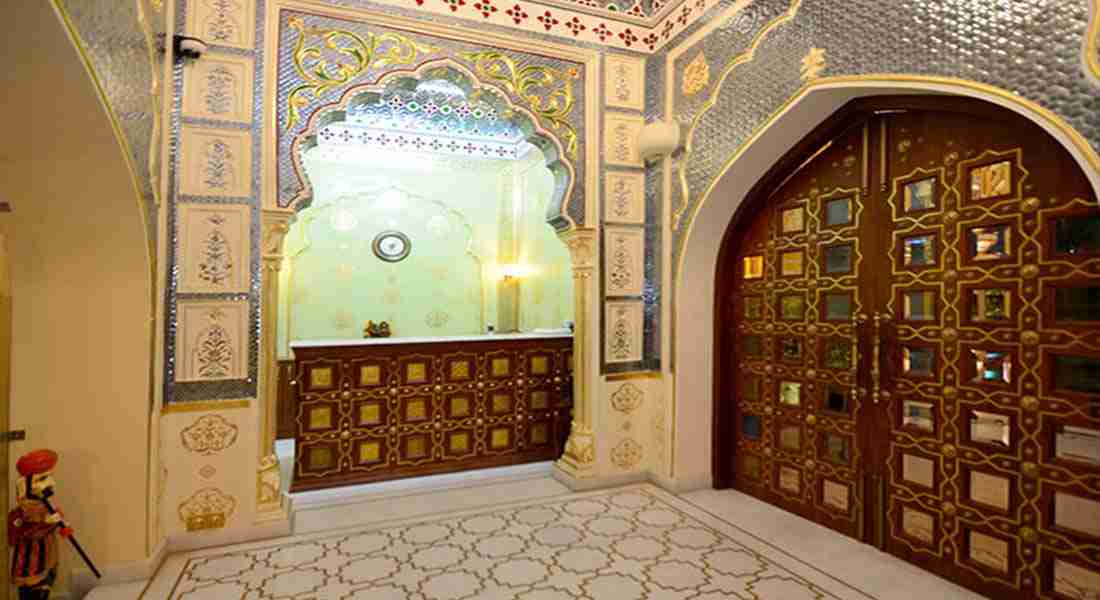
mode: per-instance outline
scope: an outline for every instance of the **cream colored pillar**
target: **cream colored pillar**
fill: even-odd
[[[290,222],[294,215],[292,211],[264,209],[262,213],[262,275],[260,361],[259,371],[260,383],[260,409],[259,462],[257,477],[257,509],[258,521],[263,521],[284,518],[285,514],[282,498],[279,465],[274,449],[277,423],[278,374],[277,361],[277,332],[279,285],[279,273],[283,259],[283,244]]]
[[[591,397],[593,392],[592,378],[598,371],[598,354],[593,352],[598,323],[591,317],[594,312],[593,299],[597,297],[595,270],[597,230],[593,228],[576,228],[559,235],[570,251],[574,281],[574,330],[573,415],[570,435],[566,444],[563,455],[556,463],[559,477],[564,475],[566,480],[590,478],[595,475],[596,457],[593,405]]]

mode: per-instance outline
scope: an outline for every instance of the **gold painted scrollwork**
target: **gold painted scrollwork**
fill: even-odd
[[[181,430],[180,435],[181,443],[185,449],[191,452],[203,455],[212,455],[227,449],[235,443],[238,437],[239,428],[220,415],[205,415],[200,417],[191,425]]]
[[[709,85],[710,79],[710,71],[706,56],[703,51],[700,51],[684,70],[681,88],[685,96],[692,96],[703,90]]]
[[[293,18],[288,21],[288,27],[298,32],[293,52],[293,66],[304,82],[292,89],[288,96],[288,113],[287,130],[292,129],[301,118],[301,110],[309,104],[311,98],[318,99],[323,95],[348,83],[374,66],[414,64],[420,54],[434,52],[435,48],[421,45],[397,33],[368,34],[362,36],[354,32],[334,29],[330,30],[306,25],[302,18]]]
[[[507,90],[527,103],[534,113],[547,121],[564,139],[567,155],[572,159],[577,159],[578,135],[575,128],[567,120],[575,105],[572,81],[580,75],[574,67],[566,71],[542,65],[519,65],[511,58],[499,52],[491,51],[461,53],[462,57],[473,62],[477,75],[481,78],[502,84]]]

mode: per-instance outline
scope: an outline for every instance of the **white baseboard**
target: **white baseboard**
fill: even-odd
[[[145,580],[152,578],[168,553],[168,547],[167,540],[162,539],[149,557],[137,561],[96,566],[101,570],[102,577],[97,579],[91,571],[83,566],[70,570],[70,591],[68,597],[74,600],[81,600],[93,587]],[[53,598],[61,600],[67,596],[60,594],[55,594]]]
[[[586,491],[615,487],[647,481],[651,478],[647,472],[638,472],[619,475],[605,476],[586,478],[576,478],[556,467],[553,471],[553,477],[559,482],[575,492]]]
[[[693,479],[671,478],[654,473],[650,473],[650,480],[656,485],[671,493],[680,494],[702,489],[709,489],[713,488],[713,479],[709,476],[704,476]]]

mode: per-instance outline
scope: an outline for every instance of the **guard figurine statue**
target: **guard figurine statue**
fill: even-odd
[[[48,600],[57,575],[58,557],[58,536],[69,538],[73,532],[62,522],[62,515],[54,510],[48,499],[52,495],[55,484],[52,473],[59,456],[49,449],[39,449],[23,455],[17,462],[16,467],[21,478],[17,487],[17,506],[10,511],[8,517],[8,533],[9,543],[14,549],[11,569],[12,583],[17,586],[20,600]]]

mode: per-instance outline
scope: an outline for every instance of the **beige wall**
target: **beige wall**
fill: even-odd
[[[48,3],[30,3],[20,14],[20,24],[2,44],[2,54],[16,58],[0,78],[5,90],[19,90],[0,99],[0,114],[6,115],[6,134],[0,144],[0,194],[13,203],[13,213],[0,215],[0,233],[8,237],[13,291],[12,428],[27,430],[27,441],[12,444],[11,459],[40,446],[59,452],[57,503],[75,528],[80,541],[101,568],[146,557],[150,349],[150,276],[142,216],[123,156],[87,73]],[[84,567],[65,545],[62,572]]]

